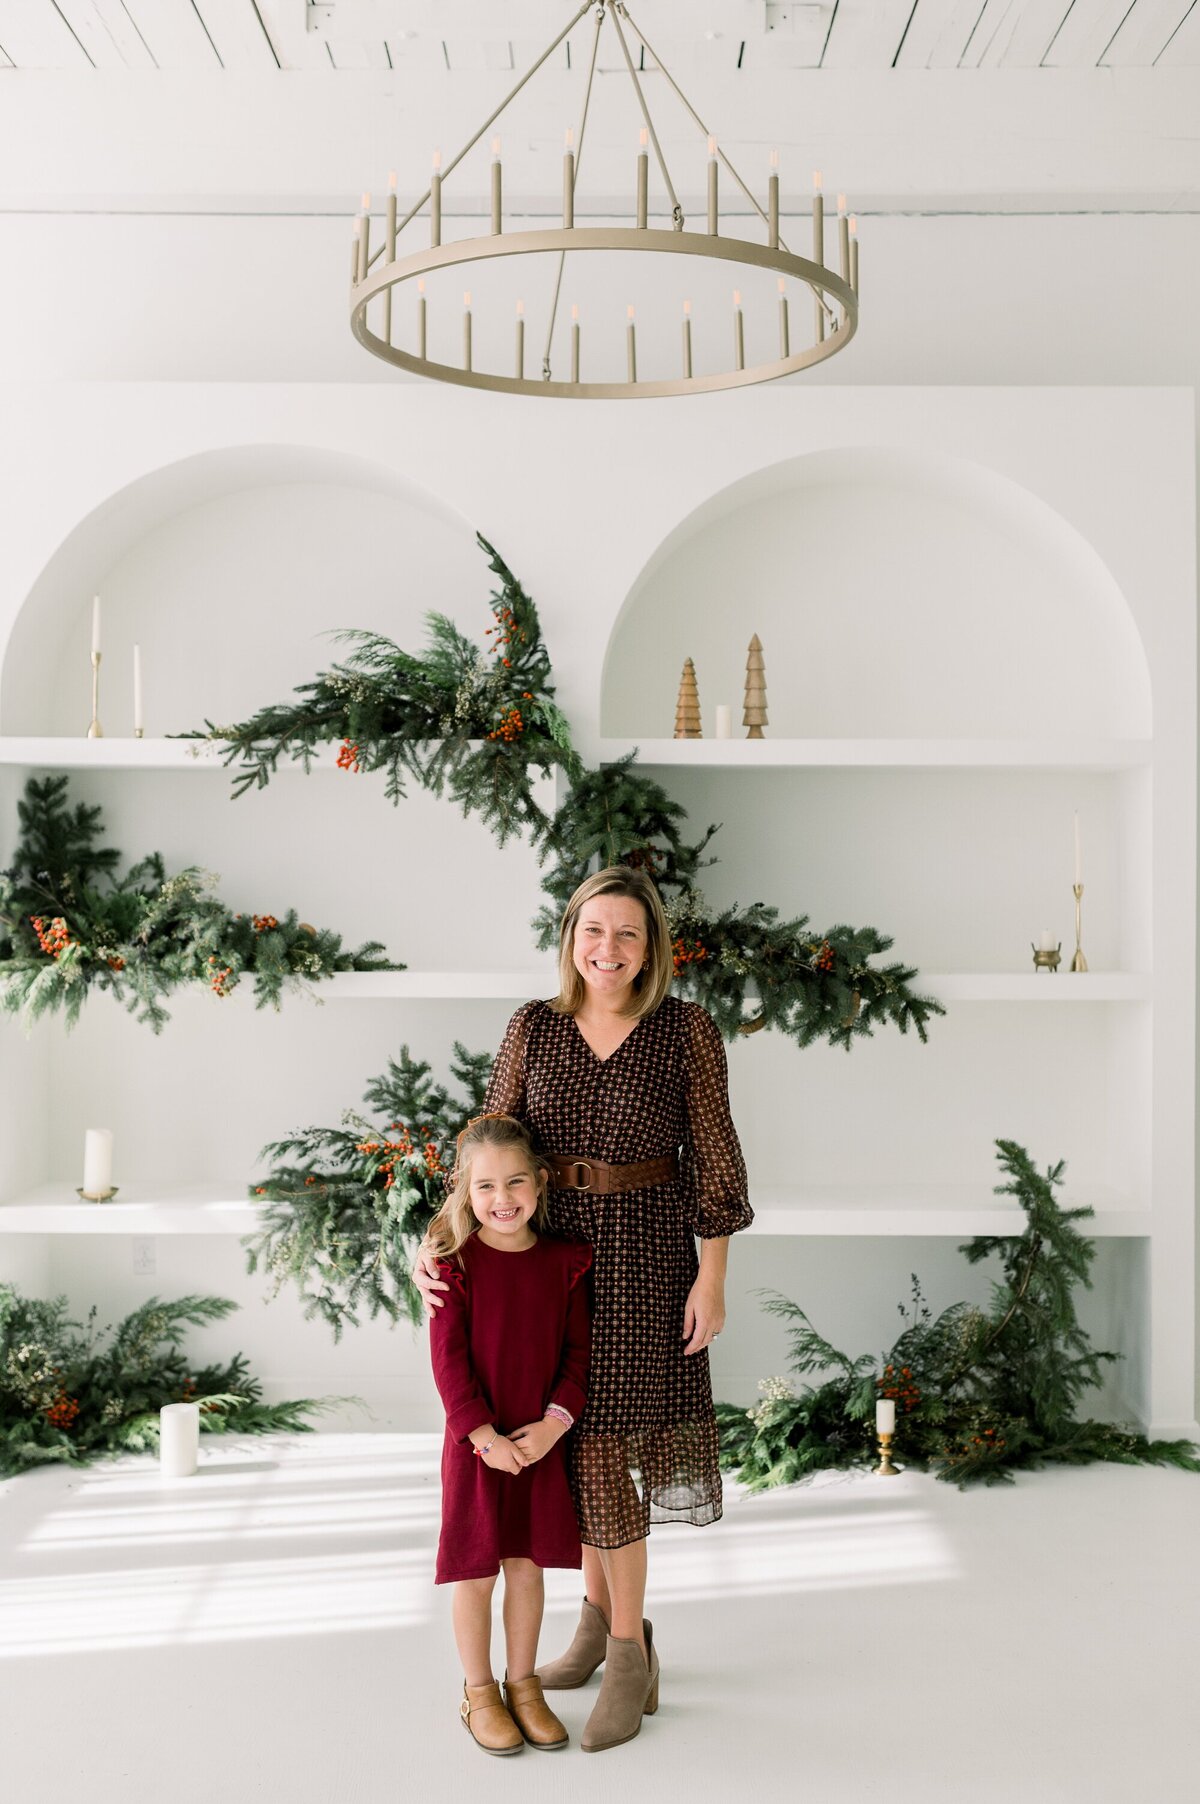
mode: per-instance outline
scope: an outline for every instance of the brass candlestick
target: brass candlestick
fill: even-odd
[[[87,735],[89,739],[103,737],[103,730],[98,716],[99,674],[102,654],[97,650],[91,653],[92,667],[92,716]]]
[[[118,1193],[118,1187],[112,1186],[101,1193],[95,1194],[86,1192],[82,1187],[77,1187],[76,1194],[84,1201],[99,1203],[109,1200]]]
[[[891,1459],[891,1446],[893,1439],[893,1432],[877,1431],[880,1455],[880,1463],[874,1470],[875,1474],[881,1476],[899,1476],[902,1469],[893,1466]]]
[[[1040,949],[1031,942],[1031,948],[1033,952],[1033,963],[1035,970],[1046,969],[1054,973],[1058,969],[1061,958],[1061,942],[1054,949],[1046,950]]]
[[[1086,973],[1089,967],[1081,948],[1081,901],[1084,887],[1080,881],[1073,885],[1073,892],[1075,899],[1075,926],[1076,948],[1070,967],[1071,972]]]

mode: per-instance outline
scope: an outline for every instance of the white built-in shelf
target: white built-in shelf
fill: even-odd
[[[1039,1003],[1132,1002],[1150,999],[1151,979],[1143,974],[1093,972],[1072,975],[1063,966],[1057,973],[1012,972],[946,974],[919,972],[913,988],[944,1003],[1034,1002]],[[423,971],[338,973],[312,986],[317,998],[367,1000],[428,999],[465,1000],[508,999],[524,1000],[557,994],[557,965],[547,963],[544,967],[514,972],[441,972]]]
[[[912,987],[922,994],[929,994],[943,1003],[978,1002],[1025,1002],[1044,1003],[1133,1002],[1149,1000],[1152,994],[1152,978],[1140,973],[1091,971],[1075,974],[1066,969],[1071,950],[1064,945],[1063,962],[1058,972],[975,972],[946,974],[920,972]]]
[[[1150,740],[1054,739],[786,739],[675,740],[670,738],[608,739],[600,741],[601,762],[613,762],[637,747],[640,763],[652,766],[688,766],[758,769],[774,767],[879,768],[903,767],[988,768],[1114,771],[1151,763]]]
[[[526,1000],[558,994],[557,964],[535,969],[507,972],[448,972],[413,970],[394,972],[339,972],[312,985],[315,997],[345,1000]]]
[[[817,1186],[798,1190],[764,1189],[752,1193],[756,1217],[751,1233],[779,1236],[958,1236],[1021,1233],[1025,1219],[1019,1208],[982,1185]],[[82,1202],[68,1184],[46,1184],[0,1207],[0,1233],[157,1235],[162,1234],[245,1235],[258,1227],[264,1205],[247,1197],[239,1184],[123,1185],[116,1198],[103,1204]],[[1151,1216],[1114,1191],[1080,1184],[1063,1201],[1069,1208],[1089,1203],[1098,1213],[1081,1228],[1090,1237],[1149,1237]]]
[[[232,775],[241,765],[226,766],[222,754],[226,748],[214,741],[108,736],[92,741],[82,735],[51,737],[0,737],[0,764],[28,767],[68,769],[184,769],[217,771]],[[337,746],[327,745],[314,752],[311,765],[314,770],[337,770]],[[281,756],[276,769],[303,771],[304,765]]]

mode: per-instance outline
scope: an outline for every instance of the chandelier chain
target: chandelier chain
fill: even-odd
[[[585,93],[578,126],[575,154],[575,178],[576,184],[581,163],[601,31],[605,17],[605,6],[602,0],[597,7]],[[561,251],[559,256],[542,364],[543,380],[551,380],[551,350],[559,303],[566,251]]]

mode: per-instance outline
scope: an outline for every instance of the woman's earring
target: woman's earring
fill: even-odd
[[[641,969],[643,972],[649,969],[649,959],[643,962]]]

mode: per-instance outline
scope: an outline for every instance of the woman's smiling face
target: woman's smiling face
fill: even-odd
[[[647,957],[649,938],[644,908],[638,899],[617,894],[598,894],[582,906],[575,926],[572,949],[573,963],[592,993],[599,998],[617,997],[627,991],[641,971]]]

